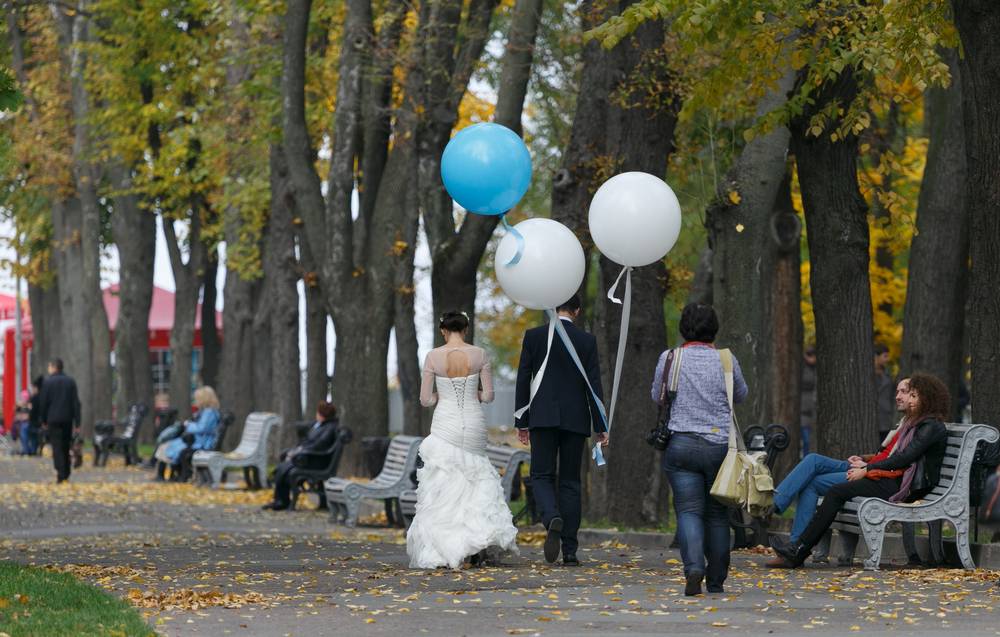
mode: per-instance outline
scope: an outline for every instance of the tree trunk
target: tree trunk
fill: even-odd
[[[232,448],[239,439],[246,418],[254,409],[253,371],[256,363],[254,355],[258,348],[254,342],[253,331],[254,302],[255,290],[261,283],[243,279],[235,269],[227,268],[224,296],[223,325],[223,344],[220,371],[220,398],[224,409],[232,410],[237,420],[227,433],[227,448]],[[238,228],[234,229],[231,217],[239,211],[227,211],[226,236],[228,245],[233,245],[229,238],[238,233]]]
[[[714,280],[713,265],[714,257],[712,248],[706,245],[702,250],[700,254],[687,300],[687,303],[698,303],[714,305]]]
[[[771,339],[770,364],[767,370],[765,385],[759,379],[756,391],[768,393],[767,418],[760,420],[761,424],[779,423],[787,427],[789,434],[789,446],[779,456],[774,472],[776,483],[798,463],[801,435],[801,380],[803,357],[803,325],[801,313],[801,227],[791,199],[791,166],[788,166],[774,205],[774,211],[770,221],[777,237],[783,237],[780,247],[777,241],[769,245],[777,251],[771,285],[766,322]]]
[[[869,278],[869,233],[866,204],[858,189],[856,164],[858,141],[853,133],[832,142],[830,127],[817,136],[809,135],[811,117],[835,102],[845,107],[855,98],[858,88],[852,71],[846,69],[838,77],[823,84],[814,95],[815,102],[791,122],[792,146],[796,161],[806,221],[811,270],[810,283],[816,320],[817,354],[817,437],[820,452],[832,457],[846,457],[860,449],[878,448],[874,379],[872,306]]]
[[[33,337],[33,344],[31,360],[31,378],[47,373],[47,362],[56,356],[55,352],[63,351],[64,347],[61,342],[62,328],[58,277],[54,278],[47,288],[31,283],[28,286],[29,303],[31,310]],[[56,256],[53,250],[50,260],[51,266],[55,267]]]
[[[623,364],[617,409],[611,434],[614,447],[607,468],[608,492],[615,496],[608,498],[607,515],[612,522],[638,527],[654,521],[645,516],[652,511],[661,516],[666,508],[643,506],[645,494],[659,489],[655,451],[646,444],[644,437],[656,415],[656,406],[647,396],[650,378],[665,344],[665,321],[663,305],[668,279],[664,262],[659,262],[633,270],[632,310]],[[673,77],[665,69],[663,24],[648,21],[611,51],[613,75],[616,84],[608,111],[608,155],[620,162],[616,172],[641,171],[663,177],[672,151],[677,114],[682,98],[675,90]],[[611,379],[620,331],[620,312],[616,309],[604,314],[598,337],[604,341],[609,356],[604,361],[606,403],[610,403]],[[655,101],[656,107],[650,108],[647,96],[633,94],[633,84],[640,76],[662,91]],[[622,267],[601,256],[602,289],[606,289],[618,275]]]
[[[553,177],[551,211],[552,217],[575,232],[589,256],[593,246],[587,223],[587,212],[592,194],[600,185],[600,177],[596,171],[599,159],[605,155],[608,96],[612,89],[609,55],[595,39],[584,44],[580,83],[569,143],[563,154],[562,167]],[[600,519],[607,517],[607,471],[597,469],[587,455],[583,463],[583,513],[587,519]],[[606,17],[604,10],[595,10],[594,0],[583,0],[579,9],[585,31],[603,22]],[[608,365],[608,359],[603,348],[603,340],[598,340],[605,371]]]
[[[202,280],[206,249],[201,236],[201,210],[196,206],[191,215],[188,239],[189,253],[187,263],[183,262],[178,239],[173,226],[173,220],[168,217],[161,217],[175,284],[174,309],[174,321],[170,336],[171,365],[170,372],[170,403],[178,412],[178,419],[183,420],[191,416],[193,372],[192,367],[192,357],[197,307]]]
[[[749,388],[748,400],[736,408],[738,420],[745,425],[773,422],[770,389],[774,381],[770,376],[775,341],[772,303],[777,263],[781,254],[799,248],[799,232],[776,242],[774,233],[777,196],[787,173],[786,159],[790,134],[787,128],[779,127],[748,142],[720,185],[715,199],[705,213],[713,259],[711,266],[714,304],[721,325],[716,340],[717,346],[732,348]],[[775,110],[785,103],[795,80],[795,73],[789,70],[777,85],[762,98],[757,107],[757,117]]]
[[[469,340],[475,339],[475,306],[478,270],[484,252],[498,222],[498,217],[473,214],[467,214],[459,231],[444,227],[440,233],[447,238],[433,248],[432,292],[435,318],[450,310],[464,311],[470,317]],[[521,119],[531,70],[535,43],[542,12],[542,0],[517,0],[514,5],[505,53],[502,61],[494,121],[521,135],[522,129]],[[439,333],[435,330],[435,345],[443,342]],[[449,214],[451,209],[451,200],[447,199]]]
[[[298,265],[295,252],[295,229],[293,222],[292,200],[288,192],[288,171],[283,149],[278,145],[272,145],[270,151],[270,169],[271,199],[265,255],[264,280],[270,302],[271,361],[273,397],[272,407],[287,423],[302,420],[301,377],[299,361],[299,326]],[[281,431],[279,448],[289,448],[297,444],[297,434],[293,427],[287,426]]]
[[[969,303],[969,320],[972,360],[972,400],[974,421],[996,424],[1000,421],[1000,394],[995,390],[1000,384],[1000,299],[996,292],[1000,287],[1000,217],[997,213],[1000,208],[1000,41],[996,38],[1000,24],[1000,4],[987,0],[952,0],[952,6],[964,53],[960,63],[961,72],[967,175],[967,206],[969,213],[969,249],[971,264]]]
[[[216,322],[216,312],[218,261],[218,250],[213,248],[206,256],[206,260],[203,278],[201,314],[201,335],[202,345],[201,368],[201,384],[217,389],[221,350],[222,346]]]
[[[130,405],[137,402],[142,403],[152,410],[154,402],[151,364],[150,363],[148,322],[153,293],[154,261],[156,245],[156,219],[153,213],[140,207],[136,195],[130,193],[132,186],[129,169],[115,164],[109,172],[115,191],[123,194],[115,195],[115,213],[110,217],[119,256],[119,309],[115,332],[115,350],[117,387],[116,406],[118,418],[124,418]],[[152,427],[142,427],[140,431],[143,442],[152,441]]]
[[[80,1],[74,11],[58,5],[52,6],[64,58],[63,62],[70,89],[73,137],[71,166],[75,190],[73,198],[55,206],[53,223],[70,232],[64,238],[75,244],[64,252],[63,264],[65,268],[59,272],[60,277],[73,279],[72,286],[59,285],[65,311],[71,322],[81,324],[73,329],[73,338],[66,341],[68,357],[72,363],[68,372],[76,375],[81,401],[81,418],[84,436],[92,435],[94,419],[110,417],[112,404],[110,366],[110,332],[100,286],[100,260],[101,211],[96,189],[101,173],[93,163],[90,124],[90,107],[85,78],[87,58],[84,47],[89,38],[89,10],[87,1]],[[56,222],[56,214],[65,216]]]
[[[329,393],[329,378],[327,370],[327,338],[328,316],[317,279],[315,263],[311,256],[306,242],[299,232],[298,242],[300,267],[303,271],[302,277],[305,293],[306,327],[306,357],[307,373],[306,404],[304,408],[304,418],[312,418],[318,403],[326,400]]]
[[[924,121],[929,139],[926,163],[917,208],[916,228],[910,249],[902,354],[900,364],[901,376],[921,371],[936,375],[946,383],[952,398],[951,420],[959,420],[957,399],[963,364],[965,315],[965,306],[969,275],[968,266],[969,246],[966,180],[966,155],[962,108],[962,80],[957,51],[947,50],[942,52],[949,65],[953,81],[948,88],[929,88],[924,95]]]

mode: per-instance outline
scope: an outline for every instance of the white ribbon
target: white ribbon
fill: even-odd
[[[541,384],[547,364],[553,340],[553,336],[555,328],[555,324],[559,321],[558,316],[550,319],[545,357],[537,372],[532,378],[530,385],[530,391],[528,404],[518,409],[514,413],[515,419],[519,419],[529,408]]]
[[[542,381],[550,353],[553,340],[553,332],[558,333],[572,360],[583,378],[598,411],[599,415],[607,430],[609,430],[609,425],[604,406],[591,385],[585,369],[572,343],[555,310],[544,310],[549,317],[549,328],[546,355],[538,372],[532,379],[528,405],[523,406],[515,411],[515,419],[520,418],[528,409]],[[606,463],[601,450],[601,444],[596,444],[593,449],[592,455],[598,466],[602,466]]]
[[[608,411],[608,428],[609,434],[613,422],[618,395],[630,317],[631,301],[631,275],[632,267],[626,265],[622,270],[609,290],[607,296],[614,303],[622,305],[622,314],[620,326],[619,340],[613,377],[612,393]],[[625,277],[625,287],[623,301],[616,298],[617,288],[623,276]]]

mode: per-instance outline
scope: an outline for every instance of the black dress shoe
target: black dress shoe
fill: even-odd
[[[575,554],[564,554],[563,558],[563,562],[565,566],[579,566],[581,565],[580,561]]]
[[[771,536],[769,543],[771,547],[779,557],[783,558],[789,562],[791,568],[796,568],[802,565],[809,554],[809,550],[805,549],[801,544],[788,542],[777,536]]]
[[[706,585],[706,589],[708,593],[715,593],[719,594],[724,593],[724,587],[721,585]]]
[[[702,594],[701,586],[704,575],[701,571],[692,571],[686,575],[686,583],[684,592],[685,596],[694,596]]]
[[[563,520],[559,517],[554,517],[549,524],[546,537],[543,547],[545,560],[549,563],[555,562],[559,555],[561,546],[561,533],[563,526]]]

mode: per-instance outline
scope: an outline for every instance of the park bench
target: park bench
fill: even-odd
[[[936,558],[943,555],[941,521],[948,520],[955,529],[957,551],[964,568],[970,570],[976,568],[970,552],[969,523],[970,512],[969,495],[969,479],[973,458],[980,440],[989,443],[997,441],[1000,435],[995,428],[985,425],[947,424],[948,433],[947,448],[938,485],[923,499],[913,503],[893,503],[877,498],[855,498],[846,503],[834,522],[833,528],[852,537],[844,546],[852,555],[859,534],[864,536],[870,555],[864,562],[865,570],[878,570],[886,527],[892,521],[907,523],[928,522],[932,555]],[[845,550],[842,560],[848,557]]]
[[[331,522],[341,521],[351,528],[357,524],[361,499],[379,499],[390,503],[398,498],[402,492],[415,487],[410,474],[415,470],[417,459],[417,451],[422,438],[413,436],[396,436],[390,443],[382,469],[376,477],[367,483],[360,483],[341,478],[331,478],[325,481],[324,485]]]
[[[121,453],[124,457],[126,466],[142,462],[137,447],[139,432],[149,410],[143,403],[136,403],[130,406],[127,418],[122,424],[123,428],[121,435],[114,435],[115,424],[110,421],[101,421],[95,424],[94,449],[93,466],[105,466],[111,453]]]
[[[247,416],[240,442],[233,451],[225,453],[218,451],[196,451],[192,460],[195,469],[205,468],[209,472],[211,484],[216,487],[221,486],[225,470],[232,468],[243,468],[250,488],[260,488],[260,478],[267,475],[269,433],[276,426],[281,426],[281,417],[273,413],[255,412]],[[256,473],[256,481],[252,477],[251,472]]]
[[[487,445],[486,453],[491,463],[500,475],[505,498],[509,502],[511,498],[514,480],[520,469],[520,464],[530,462],[530,454],[527,450],[506,446]],[[417,491],[413,489],[408,489],[399,496],[401,514],[408,528],[416,512]]]
[[[205,451],[221,452],[225,437],[229,428],[234,423],[236,418],[234,412],[229,410],[221,411],[219,423],[217,427],[215,441],[211,448]],[[211,477],[210,473],[206,467],[199,467],[194,470],[194,479],[195,484],[211,484]]]
[[[290,509],[295,510],[300,495],[304,490],[316,492],[319,498],[319,509],[327,508],[327,502],[324,483],[327,479],[335,477],[337,472],[344,448],[353,438],[353,434],[350,429],[345,426],[339,426],[335,440],[331,448],[318,452],[308,452],[297,454],[292,461],[294,466],[289,472],[288,476],[290,487]],[[310,459],[314,459],[313,465],[320,468],[311,468],[300,466],[296,463]]]

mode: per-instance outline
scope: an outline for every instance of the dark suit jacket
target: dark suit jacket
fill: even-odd
[[[589,436],[591,432],[604,432],[605,427],[584,380],[559,336],[556,332],[542,382],[529,409],[514,424],[519,428],[531,428],[552,427]],[[531,378],[537,373],[545,357],[548,331],[548,324],[529,329],[524,335],[517,378],[515,402],[517,409],[529,403]],[[596,337],[579,329],[569,321],[560,319],[583,365],[594,391],[603,399]]]
[[[40,414],[41,422],[46,424],[59,423],[73,423],[75,427],[80,425],[80,412],[81,408],[76,384],[73,378],[60,372],[50,376],[44,380],[40,395]]]

